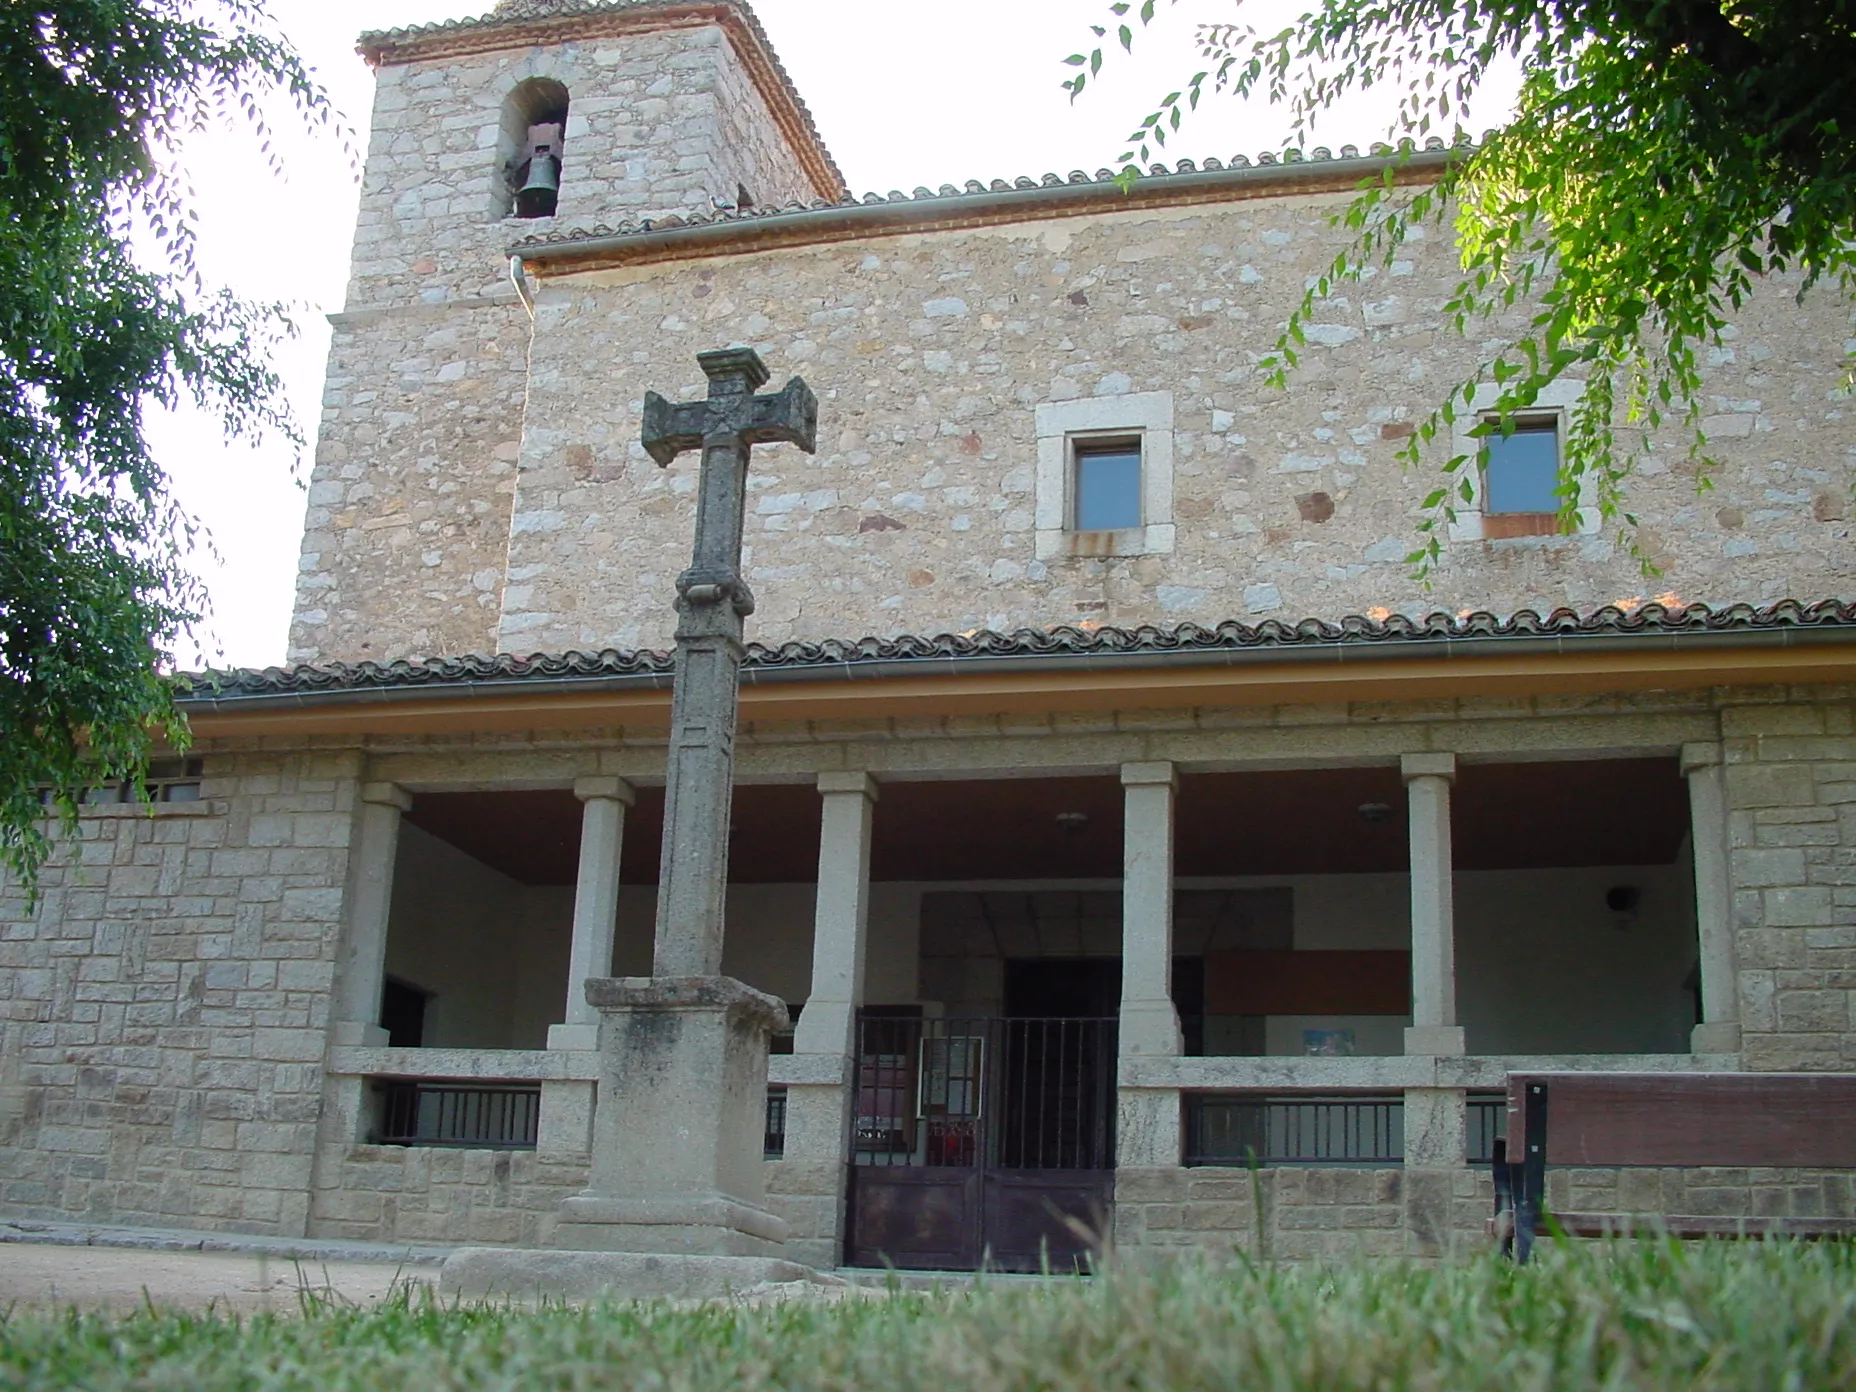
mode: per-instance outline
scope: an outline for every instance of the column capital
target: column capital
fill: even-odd
[[[1123,763],[1120,767],[1120,781],[1125,786],[1165,786],[1176,789],[1178,781],[1176,767],[1171,761],[1143,761]]]
[[[1723,761],[1723,754],[1720,744],[1714,741],[1687,742],[1681,746],[1679,759],[1681,772],[1685,777],[1699,771],[1720,765]]]
[[[1400,762],[1401,777],[1408,783],[1415,779],[1425,777],[1440,777],[1453,782],[1457,772],[1457,760],[1454,752],[1422,752],[1402,754]]]
[[[361,786],[360,797],[362,802],[396,807],[402,813],[409,811],[413,804],[413,798],[399,784],[386,781],[367,782]]]
[[[822,795],[841,795],[854,794],[863,796],[873,802],[879,799],[879,785],[868,773],[861,771],[824,771],[817,774],[817,790]]]
[[[635,802],[635,793],[631,784],[625,779],[615,776],[584,776],[574,779],[573,790],[575,797],[583,802],[595,799],[615,800],[630,806]]]

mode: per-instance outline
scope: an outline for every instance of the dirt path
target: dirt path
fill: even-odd
[[[438,1275],[436,1266],[366,1262],[306,1261],[247,1253],[154,1251],[137,1249],[0,1243],[0,1308],[57,1308],[69,1305],[123,1311],[142,1305],[146,1295],[158,1304],[202,1311],[210,1305],[222,1310],[296,1312],[302,1287],[357,1304],[370,1304],[385,1298],[397,1283],[432,1284]]]

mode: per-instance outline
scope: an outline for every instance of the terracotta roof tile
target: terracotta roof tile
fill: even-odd
[[[1086,628],[1068,625],[1001,633],[985,630],[968,633],[748,645],[743,681],[777,673],[798,678],[881,664],[906,668],[1030,658],[1100,662],[1168,655],[1396,648],[1418,644],[1481,645],[1543,640],[1572,646],[1609,639],[1639,640],[1681,636],[1769,634],[1777,640],[1800,630],[1839,630],[1856,640],[1856,603],[1784,601],[1767,606],[1606,606],[1585,614],[1563,607],[1544,616],[1526,609],[1504,618],[1485,611],[1371,618],[1356,614],[1334,621],[1308,618],[1297,623],[1228,621],[1209,628],[1197,625]],[[674,668],[668,651],[610,649],[594,653],[476,655],[209,672],[183,675],[184,700],[196,701],[422,687],[634,678],[667,682]]]
[[[986,194],[1031,194],[1057,187],[1117,184],[1119,176],[1116,170],[1102,168],[1092,174],[1080,169],[1062,175],[1050,171],[1037,178],[1022,175],[1013,180],[969,181],[959,187],[947,183],[934,190],[921,185],[908,192],[848,194],[836,201],[826,199],[759,206],[746,210],[724,207],[705,213],[677,213],[657,218],[559,227],[513,244],[514,252],[542,252],[588,240],[639,236],[681,228],[758,223],[829,209],[895,205],[922,206],[925,212],[935,203]],[[1408,139],[1398,147],[1376,143],[1364,154],[1354,145],[1342,145],[1338,156],[1326,146],[1306,151],[1260,152],[1252,158],[1239,153],[1227,161],[1214,157],[1198,161],[1183,158],[1174,165],[1156,164],[1134,178],[1135,187],[1145,180],[1281,165],[1319,164],[1353,160],[1380,161],[1417,152],[1421,148]],[[1424,152],[1440,152],[1451,147],[1438,137],[1429,137],[1422,146]],[[1477,147],[1466,140],[1457,147],[1468,151]]]

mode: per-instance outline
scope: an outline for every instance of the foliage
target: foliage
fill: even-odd
[[[1247,1262],[919,1295],[521,1309],[455,1304],[408,1292],[368,1310],[309,1295],[296,1315],[185,1314],[149,1306],[128,1316],[13,1313],[0,1322],[0,1387],[115,1389],[436,1389],[647,1388],[690,1392],[771,1389],[1015,1392],[1019,1389],[1224,1389],[1542,1392],[1605,1387],[1694,1392],[1856,1386],[1856,1257],[1847,1244],[1774,1243],[1626,1244],[1544,1252],[1526,1269],[1491,1258],[1432,1265],[1370,1261],[1293,1267]]]
[[[196,268],[188,190],[173,166],[181,139],[212,119],[233,116],[265,134],[256,93],[279,89],[304,112],[327,121],[328,105],[287,43],[267,32],[264,10],[244,0],[14,0],[0,17],[0,321],[0,849],[0,864],[31,884],[48,848],[40,790],[47,788],[68,826],[84,787],[118,777],[139,778],[153,742],[186,743],[167,670],[174,643],[199,614],[203,595],[183,565],[195,527],[167,496],[167,480],[143,436],[143,405],[190,399],[219,415],[232,435],[289,427],[264,350],[287,325],[280,312],[206,290]]]
[[[1635,542],[1636,519],[1623,510],[1622,482],[1667,425],[1705,489],[1712,464],[1702,426],[1702,365],[1762,278],[1787,273],[1798,295],[1825,280],[1847,295],[1856,272],[1856,19],[1841,0],[1394,0],[1325,0],[1289,27],[1267,36],[1239,24],[1209,23],[1198,30],[1205,65],[1140,123],[1123,162],[1148,158],[1208,92],[1266,96],[1289,107],[1292,148],[1309,137],[1315,117],[1355,94],[1389,87],[1398,99],[1390,135],[1405,152],[1435,131],[1460,150],[1433,182],[1400,181],[1398,158],[1343,213],[1353,242],[1309,292],[1264,366],[1278,384],[1296,363],[1305,324],[1319,299],[1391,262],[1415,227],[1454,222],[1464,272],[1444,308],[1459,333],[1485,323],[1508,341],[1425,421],[1400,457],[1409,466],[1470,407],[1479,381],[1497,385],[1497,429],[1537,402],[1546,385],[1568,374],[1586,383],[1582,403],[1570,413],[1560,489],[1565,524],[1581,490]],[[1513,120],[1471,149],[1461,122],[1494,67],[1518,62],[1523,77]],[[1473,494],[1468,455],[1444,461],[1445,485],[1427,499],[1423,546],[1409,558],[1425,573],[1439,556],[1439,530]],[[1103,46],[1066,60],[1080,70],[1065,84],[1075,97],[1103,65]],[[1132,47],[1134,6],[1115,3],[1114,42]],[[1137,20],[1153,21],[1158,0],[1143,0]]]

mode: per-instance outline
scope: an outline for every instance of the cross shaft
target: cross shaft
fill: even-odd
[[[810,454],[816,450],[817,402],[803,380],[795,377],[778,393],[754,395],[770,374],[752,348],[732,348],[697,355],[710,383],[707,399],[674,404],[653,391],[645,396],[642,445],[662,468],[687,450],[702,450],[696,528],[691,565],[678,577],[675,676],[653,973],[657,976],[713,976],[720,972],[743,621],[753,609],[753,597],[740,573],[748,466],[754,444],[793,443]]]

